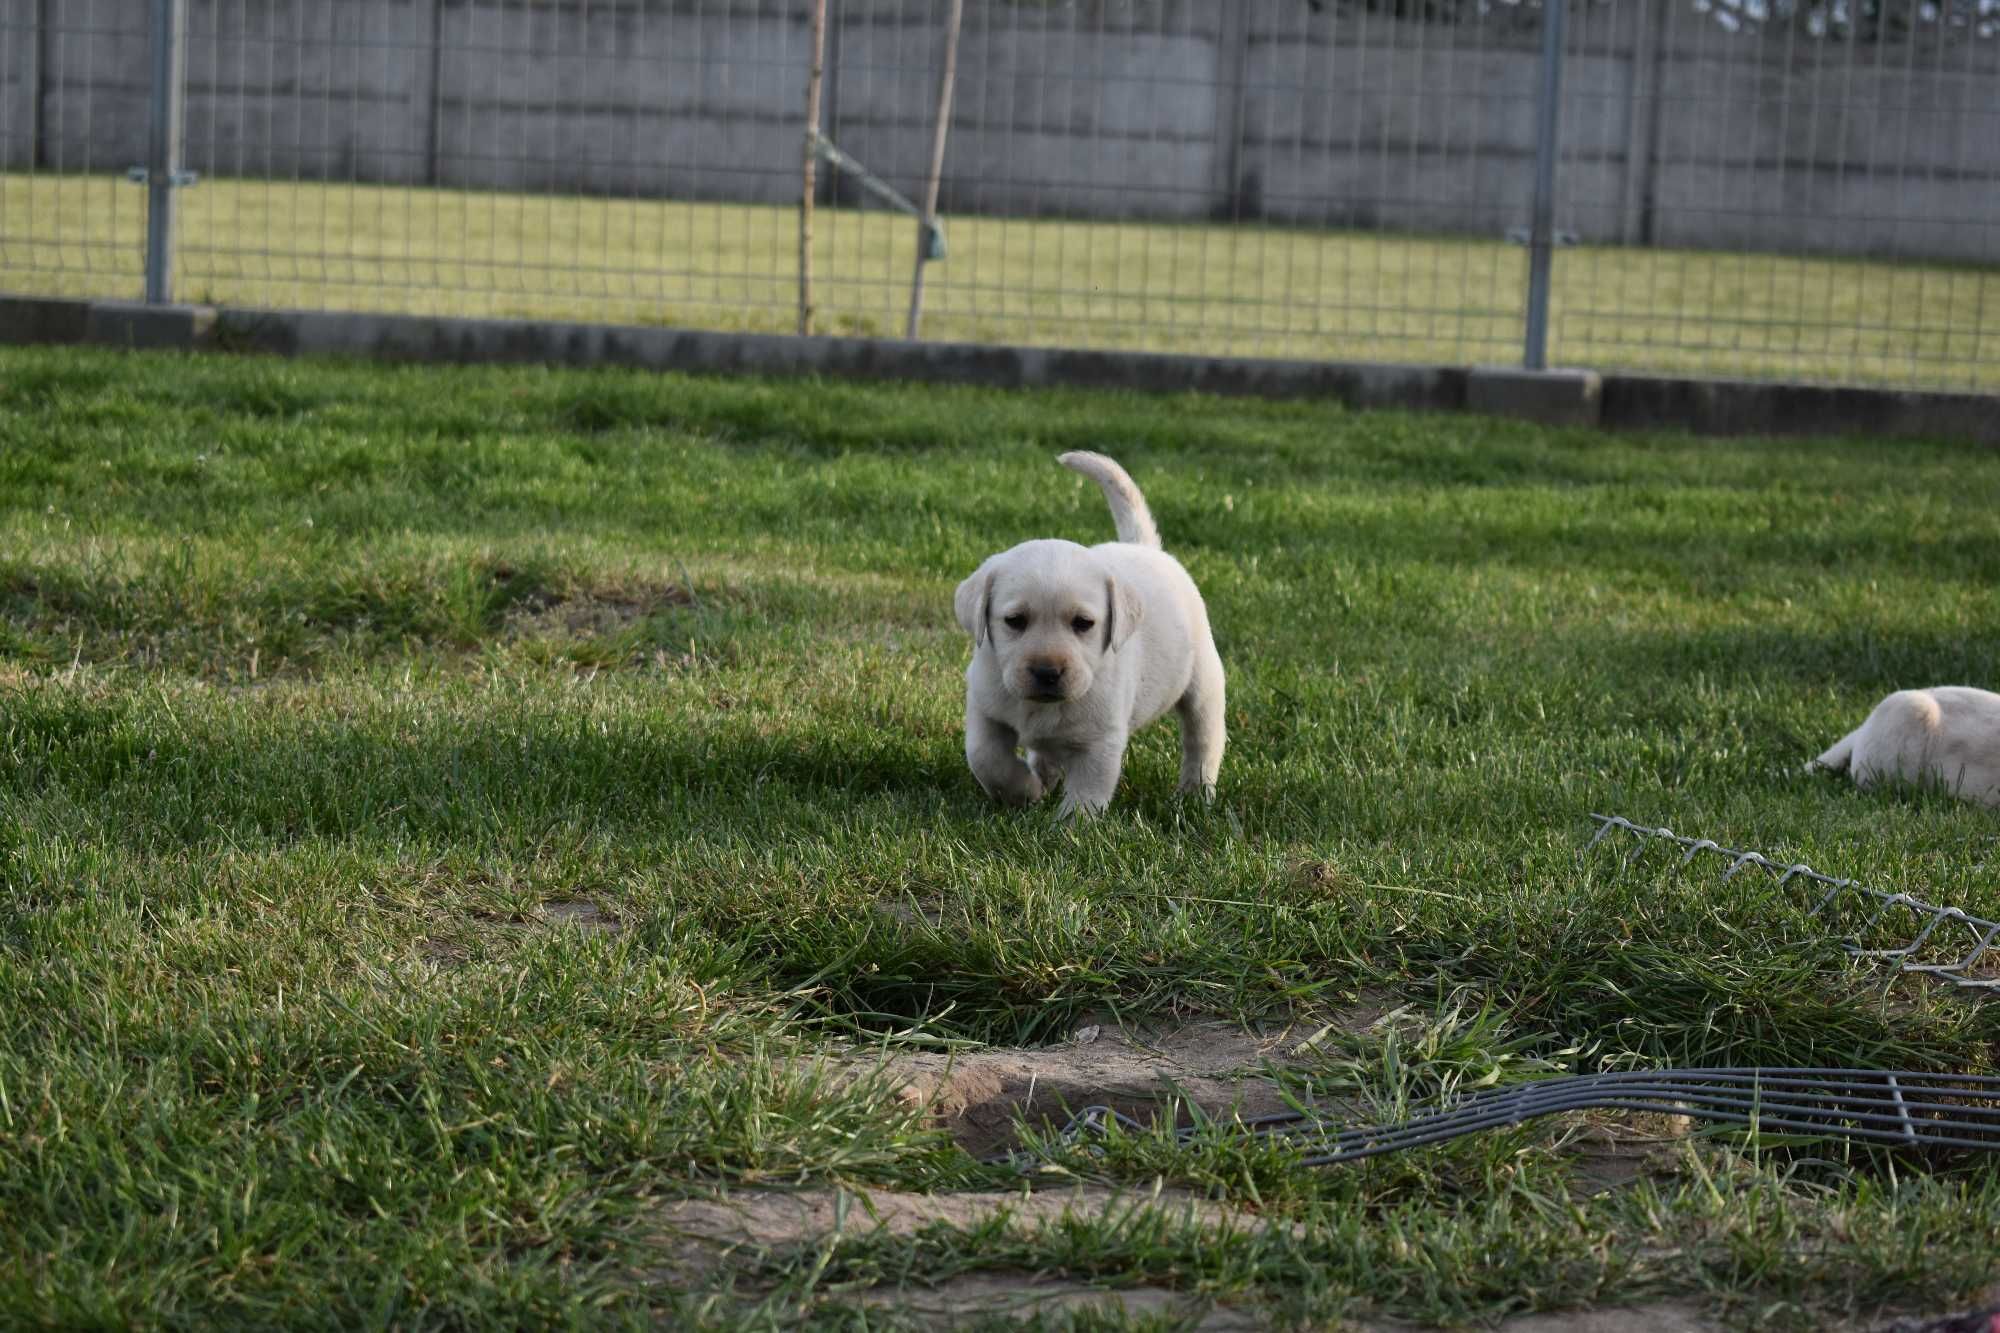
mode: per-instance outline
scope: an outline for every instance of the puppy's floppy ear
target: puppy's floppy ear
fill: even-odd
[[[984,646],[989,636],[990,601],[993,576],[989,561],[959,584],[954,595],[955,614],[962,627],[973,638],[975,647]]]
[[[1116,651],[1129,639],[1143,616],[1143,605],[1130,589],[1108,574],[1105,579],[1106,589],[1106,610],[1103,626],[1105,652]]]

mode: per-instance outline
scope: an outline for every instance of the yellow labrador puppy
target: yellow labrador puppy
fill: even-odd
[[[1224,675],[1201,596],[1183,566],[1163,550],[1147,504],[1127,473],[1107,456],[1071,451],[1057,461],[1097,482],[1108,501],[1119,541],[1087,547],[1065,540],[1031,540],[989,558],[955,590],[954,613],[974,643],[967,675],[966,752],[971,771],[990,796],[1011,804],[1033,803],[1060,780],[1064,788],[1059,817],[1101,811],[1113,798],[1129,736],[1171,709],[1178,711],[1182,738],[1181,790],[1212,797],[1225,742]]]
[[[1944,686],[1927,689],[1899,691],[1886,697],[1859,727],[1814,760],[1815,766],[1849,772],[1858,788],[1883,779],[1938,786],[1958,797],[2000,808],[2000,694],[1965,686]]]

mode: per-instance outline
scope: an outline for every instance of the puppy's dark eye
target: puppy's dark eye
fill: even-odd
[[[1072,628],[1079,635],[1089,632],[1094,626],[1095,622],[1086,616],[1076,616],[1072,622]]]
[[[1005,617],[1003,622],[1008,628],[1017,632],[1025,630],[1029,617],[1021,613],[1016,613]]]

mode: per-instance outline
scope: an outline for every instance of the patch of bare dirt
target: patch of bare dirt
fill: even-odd
[[[1183,1125],[1191,1120],[1190,1106],[1210,1114],[1263,1115],[1287,1109],[1269,1068],[1284,1061],[1306,1034],[1289,1030],[1259,1034],[1225,1022],[1199,1022],[1160,1032],[1134,1033],[1101,1022],[1083,1026],[1065,1043],[1046,1047],[984,1049],[946,1054],[925,1052],[890,1057],[883,1072],[900,1084],[898,1099],[930,1111],[965,1151],[981,1157],[1015,1146],[1017,1119],[1038,1127],[1060,1127],[1085,1106],[1106,1106],[1147,1124],[1173,1109]]]
[[[1572,1159],[1575,1182],[1586,1193],[1602,1193],[1629,1185],[1642,1178],[1667,1173],[1678,1156],[1679,1146],[1694,1129],[1694,1119],[1684,1115],[1634,1112],[1599,1112],[1587,1114],[1576,1131],[1562,1145]]]
[[[704,1268],[732,1254],[776,1252],[836,1235],[907,1235],[939,1222],[969,1230],[1004,1214],[1011,1225],[1027,1229],[1068,1217],[1114,1217],[1133,1210],[1163,1211],[1175,1218],[1213,1225],[1237,1214],[1225,1206],[1185,1192],[1120,1190],[1099,1186],[1079,1185],[1067,1188],[922,1194],[883,1190],[740,1191],[724,1198],[683,1200],[667,1206],[657,1216],[662,1234],[706,1249],[693,1266]]]
[[[1611,1307],[1513,1316],[1495,1325],[1496,1333],[1720,1333],[1733,1326],[1706,1311],[1694,1301],[1676,1300],[1626,1307]],[[1829,1333],[1874,1328],[1879,1333],[2000,1333],[2000,1325],[1987,1322],[2000,1319],[2000,1307],[1929,1320],[1923,1318],[1898,1320],[1885,1325],[1837,1318],[1815,1326]],[[1365,1327],[1385,1333],[1429,1333],[1416,1325],[1378,1321]]]
[[[990,1156],[1017,1147],[1020,1121],[1042,1132],[1060,1129],[1085,1107],[1104,1106],[1144,1124],[1157,1124],[1170,1113],[1179,1127],[1193,1122],[1195,1115],[1256,1117],[1290,1110],[1275,1075],[1301,1058],[1323,1028],[1252,1031],[1228,1022],[1202,1021],[1157,1031],[1132,1031],[1097,1022],[1080,1027],[1067,1042],[1041,1047],[893,1055],[879,1065],[856,1061],[853,1073],[878,1073],[896,1087],[899,1100],[930,1114],[961,1148],[975,1156]],[[1669,1172],[1695,1123],[1686,1116],[1608,1112],[1573,1118],[1574,1129],[1563,1142],[1581,1188],[1593,1193],[1622,1187],[1642,1178]],[[1366,997],[1331,1024],[1345,1031],[1362,1031],[1390,1010],[1387,999]]]
[[[585,900],[546,903],[543,908],[544,920],[549,925],[564,925],[591,932],[615,932],[622,928],[622,923],[602,911],[596,904]]]
[[[612,636],[662,608],[691,606],[694,599],[686,589],[671,584],[632,592],[581,592],[569,595],[535,595],[516,603],[507,610],[502,628],[509,639],[542,638],[592,638]]]
[[[905,898],[883,900],[875,905],[875,910],[901,925],[916,928],[941,929],[945,913],[944,903],[937,899],[924,899]]]
[[[1951,1314],[1929,1317],[1921,1316],[1898,1319],[1880,1327],[1879,1333],[2000,1333],[2000,1286],[1994,1286],[1982,1294],[1980,1307]]]
[[[468,951],[460,944],[436,936],[424,936],[419,939],[417,947],[422,956],[430,966],[440,971],[454,969],[464,965],[469,957]]]
[[[1698,1306],[1683,1302],[1665,1302],[1639,1306],[1555,1312],[1511,1317],[1497,1325],[1501,1333],[1721,1333],[1727,1325],[1704,1313]]]
[[[1136,1320],[1170,1322],[1170,1326],[1205,1333],[1235,1333],[1266,1328],[1268,1324],[1253,1313],[1190,1298],[1184,1294],[1157,1287],[1103,1287],[1070,1280],[1022,1276],[967,1275],[933,1287],[909,1287],[872,1291],[862,1298],[864,1304],[924,1318],[944,1326],[999,1319],[1038,1321],[1090,1312]]]
[[[825,1242],[838,1235],[907,1235],[937,1223],[970,1230],[1004,1216],[1007,1226],[1030,1230],[1071,1218],[1117,1218],[1143,1210],[1195,1225],[1216,1225],[1242,1216],[1226,1206],[1178,1191],[1120,1191],[1091,1185],[1072,1188],[926,1195],[886,1191],[739,1192],[725,1199],[681,1201],[662,1209],[655,1225],[670,1259],[659,1278],[679,1285],[695,1281],[725,1262],[751,1260]],[[1094,1310],[1173,1319],[1215,1333],[1263,1326],[1252,1316],[1159,1288],[1106,1287],[1027,1274],[967,1274],[936,1285],[878,1287],[856,1297],[861,1303],[951,1324],[970,1319],[1035,1318]]]
[[[503,937],[534,930],[572,929],[591,934],[614,934],[624,928],[624,923],[587,899],[543,903],[538,915],[525,915],[519,912],[500,913],[475,908],[466,913],[474,932]],[[427,934],[419,939],[417,947],[425,962],[438,971],[454,970],[466,965],[473,955],[464,939],[442,934]]]
[[[1705,1313],[1700,1305],[1690,1301],[1670,1300],[1635,1306],[1592,1308],[1511,1316],[1490,1326],[1494,1333],[1721,1333],[1729,1326]],[[1373,1319],[1355,1326],[1364,1333],[1433,1333],[1434,1326],[1414,1324],[1395,1320]]]
[[[1085,1021],[1065,1041],[1045,1046],[854,1056],[845,1066],[850,1076],[880,1076],[896,1087],[899,1101],[930,1113],[966,1152],[983,1157],[1017,1146],[1017,1120],[1039,1129],[1060,1128],[1085,1107],[1106,1106],[1143,1124],[1153,1124],[1171,1110],[1181,1126],[1191,1123],[1195,1114],[1253,1117],[1288,1110],[1273,1072],[1297,1059],[1328,1027],[1359,1032],[1391,1010],[1391,1000],[1367,993],[1331,1023],[1252,1030],[1234,1023],[1208,1020],[1149,1030],[1126,1029],[1107,1021]]]

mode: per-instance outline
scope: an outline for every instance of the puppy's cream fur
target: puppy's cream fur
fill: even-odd
[[[955,592],[954,611],[975,645],[967,675],[966,752],[971,771],[991,797],[1013,804],[1033,803],[1060,780],[1064,788],[1059,816],[1102,811],[1115,792],[1129,736],[1171,709],[1178,711],[1182,735],[1181,789],[1212,797],[1225,742],[1224,675],[1201,596],[1183,567],[1164,551],[1145,500],[1124,470],[1107,456],[1071,451],[1057,461],[1099,483],[1111,510],[1120,540],[1088,548],[1065,540],[1028,541],[987,559]]]
[[[1939,786],[1952,795],[2000,808],[2000,694],[1965,686],[1944,686],[1927,689],[1898,691],[1886,697],[1860,726],[1814,760],[1814,766],[1849,772],[1857,786],[1865,788],[1882,779]]]

